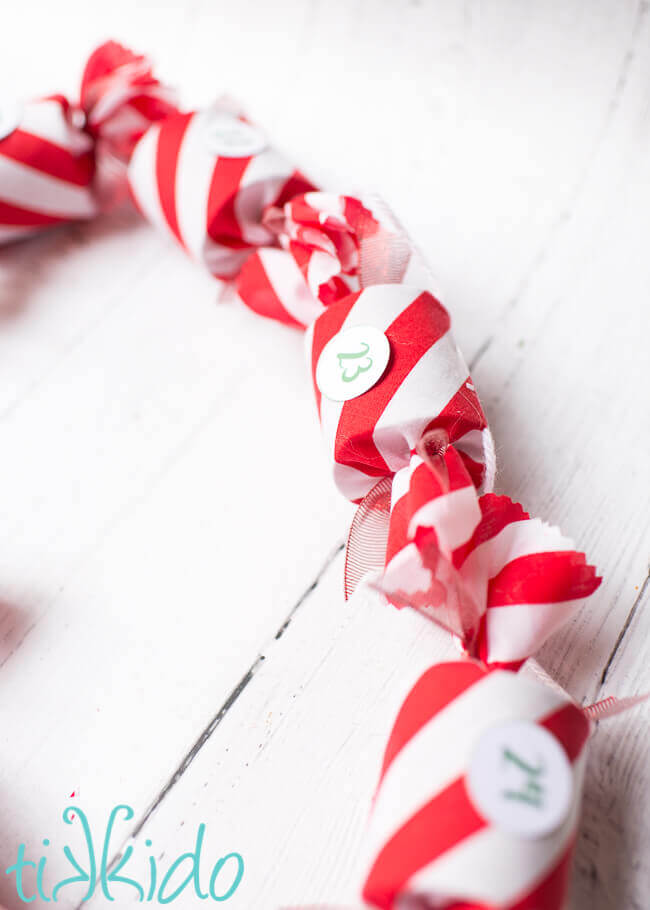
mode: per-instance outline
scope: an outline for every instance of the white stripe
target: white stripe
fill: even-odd
[[[362,291],[341,327],[341,331],[354,326],[373,325],[385,333],[391,324],[421,293],[420,289],[402,285],[374,285]],[[348,499],[355,500],[364,497],[381,478],[377,476],[370,476],[359,470],[334,462],[334,477],[338,488]],[[321,415],[324,434],[330,455],[333,461],[337,429],[343,404],[330,401],[322,396]]]
[[[582,598],[558,603],[528,603],[488,608],[486,614],[488,651],[487,662],[506,662],[526,659],[539,648],[548,637],[572,617],[574,613],[581,608],[586,599]]]
[[[8,158],[0,154],[0,184],[2,201],[32,211],[67,218],[90,218],[97,214],[98,208],[90,187],[81,187],[42,173],[33,168]]]
[[[562,535],[558,528],[546,524],[538,519],[531,519],[513,522],[505,526],[497,535],[478,546],[468,557],[462,565],[460,571],[468,587],[478,603],[485,603],[485,586],[488,579],[495,577],[508,562],[525,555],[548,552],[571,550],[575,549],[573,542]]]
[[[131,106],[132,101],[139,98],[166,101],[171,99],[169,90],[159,85],[154,84],[149,86],[131,81],[135,73],[133,67],[128,68],[124,67],[121,73],[114,72],[111,76],[106,78],[104,91],[97,93],[89,115],[89,122],[93,127],[101,126],[108,121],[113,119]]]
[[[450,332],[446,333],[434,343],[409,372],[377,421],[373,437],[375,445],[390,468],[395,472],[409,461],[410,453],[420,438],[425,427],[439,414],[467,380],[468,370]]]
[[[408,466],[397,471],[394,476],[391,491],[391,513],[397,502],[406,495],[408,494],[411,478],[416,469],[425,462],[415,453],[411,458]]]
[[[191,255],[200,262],[206,262],[206,249],[210,240],[207,233],[207,207],[213,175],[218,160],[210,150],[206,138],[205,123],[210,111],[201,111],[193,114],[185,130],[179,151],[176,172],[175,196],[177,219],[180,234]]]
[[[483,479],[479,489],[480,494],[493,492],[496,470],[496,456],[494,442],[489,426],[482,430],[474,429],[469,431],[457,439],[453,444],[456,449],[468,455],[473,461],[484,465]]]
[[[369,840],[371,856],[375,857],[384,845],[411,818],[438,793],[466,772],[475,745],[484,732],[496,724],[512,720],[538,720],[566,702],[565,698],[535,682],[506,671],[495,671],[484,677],[445,707],[408,742],[394,760],[379,787],[370,823]]]
[[[285,184],[294,172],[293,166],[278,152],[270,147],[252,158],[242,176],[235,200],[235,214],[244,240],[253,245],[260,246],[274,242],[274,237],[271,231],[261,223],[264,210],[278,198]]]
[[[314,295],[317,296],[320,285],[326,283],[339,273],[338,262],[331,254],[318,250],[311,254],[308,265],[307,274],[307,282]]]
[[[46,99],[29,103],[25,105],[19,126],[21,130],[59,146],[74,155],[80,155],[92,149],[94,144],[92,138],[81,130],[72,126],[67,119],[59,102]]]
[[[310,325],[324,310],[323,305],[313,297],[296,262],[290,254],[281,249],[263,248],[259,252],[260,261],[270,285],[286,311],[295,319],[304,326]]]
[[[343,195],[316,190],[305,193],[305,203],[315,211],[318,215],[318,219],[322,224],[328,217],[332,217],[339,221],[344,220],[345,206],[345,200]]]
[[[474,901],[499,906],[510,906],[531,892],[550,872],[567,848],[578,822],[586,752],[585,748],[573,766],[574,796],[569,816],[561,828],[548,837],[539,839],[517,839],[490,826],[463,840],[412,877],[405,889],[409,894],[436,895],[464,901]]]
[[[213,241],[208,234],[208,207],[211,184],[218,159],[210,149],[206,136],[206,122],[212,115],[212,108],[193,114],[185,130],[179,152],[176,173],[175,195],[177,220],[180,234],[190,254],[198,261],[204,264],[211,273],[224,277],[234,277],[250,254],[250,249],[236,250]]]
[[[389,562],[381,579],[381,586],[384,591],[426,591],[432,586],[432,571],[424,566],[420,553],[415,544],[410,542],[396,553]]]
[[[441,550],[448,555],[468,540],[481,519],[481,512],[475,488],[470,485],[442,495],[431,500],[415,512],[410,521],[408,532],[409,537],[413,536],[418,526],[435,528]]]
[[[128,178],[131,189],[139,207],[149,222],[159,229],[171,234],[169,227],[162,211],[156,176],[156,162],[157,148],[161,125],[157,124],[149,128],[137,144],[132,155],[128,171]]]

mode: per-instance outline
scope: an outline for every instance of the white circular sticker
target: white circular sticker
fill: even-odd
[[[376,384],[385,372],[390,356],[390,344],[385,334],[374,326],[357,326],[340,331],[324,347],[319,358],[316,371],[316,382],[323,396],[335,401],[347,401],[362,395]]]
[[[22,115],[22,106],[17,102],[4,102],[0,107],[0,141],[7,137],[16,130],[20,123]]]
[[[491,823],[510,834],[531,839],[544,837],[557,829],[566,819],[573,799],[573,778],[571,766],[563,748],[556,738],[544,728],[530,722],[515,721],[495,726],[481,737],[472,756],[468,776],[469,795],[479,812]]]
[[[220,111],[213,111],[207,115],[204,125],[205,140],[210,152],[220,157],[236,158],[247,157],[257,154],[264,150],[268,144],[266,137],[260,129],[239,119],[231,113]]]

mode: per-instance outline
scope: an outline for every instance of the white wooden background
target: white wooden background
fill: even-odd
[[[59,819],[74,790],[100,838],[108,810],[119,801],[133,805],[137,855],[150,837],[161,866],[192,846],[198,822],[207,823],[206,859],[239,849],[247,863],[244,882],[227,907],[262,910],[305,900],[353,903],[364,824],[385,738],[398,705],[414,676],[450,651],[445,638],[408,611],[396,613],[365,594],[343,603],[341,549],[351,512],[333,488],[322,452],[299,334],[256,318],[239,305],[217,305],[217,285],[136,217],[124,212],[0,251],[0,870],[13,862],[19,841],[39,855],[42,837],[51,837],[48,883],[65,874],[59,848],[76,837]],[[573,535],[604,574],[604,584],[574,624],[545,647],[539,662],[580,701],[649,690],[648,536],[648,293],[650,289],[650,15],[647,0],[501,0],[441,2],[382,0],[180,0],[88,2],[24,0],[3,8],[0,81],[11,95],[75,90],[84,55],[109,35],[150,53],[190,106],[227,91],[237,96],[304,169],[328,187],[378,190],[392,205],[432,263],[495,432],[500,460],[498,487]],[[600,726],[592,743],[573,890],[577,910],[649,907],[650,769],[646,707]],[[21,907],[3,874],[0,902]],[[76,908],[84,891],[68,889],[60,906]],[[186,897],[172,906],[199,906]]]

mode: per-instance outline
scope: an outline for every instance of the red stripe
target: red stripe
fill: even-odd
[[[452,443],[474,429],[482,430],[488,425],[476,391],[468,388],[467,383],[472,383],[469,375],[459,389],[438,416],[432,422],[427,429],[436,428],[445,429]]]
[[[235,248],[245,248],[250,245],[243,240],[241,228],[235,214],[235,203],[242,178],[252,158],[218,158],[213,173],[208,197],[207,216],[207,233],[215,243]]]
[[[523,510],[522,506],[514,502],[507,497],[488,493],[480,497],[479,502],[481,509],[482,517],[470,541],[454,551],[453,558],[454,565],[459,568],[472,551],[482,544],[498,535],[505,526],[511,523],[530,519],[529,514]]]
[[[410,485],[411,492],[415,494],[420,506],[427,500],[431,500],[463,488],[473,485],[460,455],[453,446],[449,446],[443,454],[434,455],[427,461],[417,467],[411,476]]]
[[[385,752],[380,777],[380,783],[390,765],[408,742],[440,712],[477,682],[487,676],[487,672],[476,663],[468,660],[444,663],[432,666],[421,676],[405,700],[395,721]]]
[[[288,179],[283,186],[279,194],[273,203],[276,206],[281,206],[285,204],[295,197],[304,193],[317,190],[317,187],[308,180],[300,171],[295,171]]]
[[[316,382],[316,370],[319,358],[325,345],[339,332],[345,320],[361,292],[356,292],[338,301],[326,309],[316,320],[314,324],[311,355],[312,363],[312,378],[319,416],[321,407],[321,394]]]
[[[408,541],[408,528],[411,512],[408,493],[395,502],[390,514],[389,532],[386,552],[385,563],[387,565],[395,555],[407,545]]]
[[[421,869],[465,839],[486,827],[486,823],[474,808],[466,790],[462,776],[435,796],[402,826],[399,830],[384,846],[375,860],[363,889],[363,898],[374,906],[388,910],[393,907],[395,898],[403,891],[409,879]]]
[[[130,99],[128,104],[142,116],[151,122],[157,121],[178,112],[175,106],[162,98],[152,95],[143,94]]]
[[[377,421],[407,376],[421,358],[449,328],[450,322],[449,315],[433,296],[424,291],[395,319],[386,332],[391,345],[391,359],[387,370],[377,384],[363,395],[344,403],[337,430],[335,445],[335,460],[339,463],[351,466],[372,476],[384,476],[392,473],[376,447],[372,437]]]
[[[4,202],[0,201],[0,225],[4,225],[26,227],[37,227],[54,225],[70,220],[65,215],[57,216],[50,215],[17,207]]]
[[[496,607],[517,604],[555,603],[587,597],[597,589],[601,580],[595,574],[595,567],[586,564],[585,554],[572,551],[529,554],[519,557],[506,564],[496,577],[489,580],[487,600],[487,607]]]
[[[272,285],[268,279],[261,257],[258,253],[253,253],[244,264],[237,279],[237,291],[243,302],[252,310],[265,317],[272,318],[287,324],[303,328],[301,324],[289,314],[276,294]],[[276,251],[281,255],[287,255],[282,251]]]
[[[590,722],[579,707],[572,703],[568,703],[542,719],[538,723],[553,734],[563,747],[570,761],[574,763],[580,754],[589,737],[590,731]]]
[[[474,486],[478,489],[484,481],[485,473],[485,465],[481,462],[476,461],[459,447],[458,451],[468,473]],[[457,441],[457,445],[461,446],[461,441]]]
[[[87,187],[94,177],[94,157],[91,151],[75,155],[62,147],[18,128],[0,143],[0,154],[8,158],[49,176],[77,186]]]
[[[194,114],[188,113],[171,117],[162,124],[158,136],[156,155],[156,179],[161,207],[169,228],[183,246],[185,245],[179,229],[176,206],[176,179],[179,153],[185,133]]]

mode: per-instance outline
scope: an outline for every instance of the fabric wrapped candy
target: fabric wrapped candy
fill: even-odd
[[[233,278],[255,247],[275,243],[275,234],[262,222],[265,212],[313,186],[283,155],[270,146],[263,132],[248,122],[241,112],[223,101],[206,110],[179,114],[151,127],[136,147],[129,170],[131,192],[136,204],[147,219],[177,240],[191,256],[218,278]]]
[[[556,528],[530,516],[507,497],[490,493],[479,496],[461,455],[442,432],[424,436],[424,442],[412,456],[408,467],[397,473],[392,484],[388,537],[384,574],[376,585],[396,607],[412,606],[454,634],[467,653],[489,665],[516,668],[539,649],[545,640],[578,610],[601,582],[583,554]]]
[[[308,332],[308,347],[316,398],[326,445],[332,457],[335,481],[341,492],[352,501],[360,501],[382,478],[389,477],[410,465],[411,454],[425,430],[443,428],[459,452],[476,486],[491,487],[494,461],[492,437],[468,369],[451,333],[449,314],[430,292],[402,284],[371,285],[328,306]],[[352,374],[346,364],[357,364],[359,382],[369,373],[363,370],[372,356],[377,364],[383,352],[370,350],[368,356],[351,359],[365,349],[363,330],[359,335],[359,347],[355,348],[356,341],[348,341],[350,330],[368,328],[368,338],[380,342],[380,335],[389,341],[384,371],[372,387],[347,400],[341,400],[337,386],[330,395],[318,375],[322,358],[338,360],[341,376]],[[340,394],[354,394],[353,381]]]
[[[88,60],[82,79],[79,105],[73,104],[62,96],[55,95],[21,105],[5,106],[0,112],[0,243],[19,239],[49,226],[72,220],[93,218],[111,200],[126,188],[124,166],[135,144],[151,123],[164,117],[174,110],[169,91],[152,76],[149,61],[113,42],[108,42],[97,49]]]
[[[366,903],[382,910],[495,910],[560,910],[564,905],[578,820],[587,741],[591,724],[583,712],[560,691],[506,670],[487,671],[472,661],[434,665],[418,680],[401,707],[387,745],[368,830],[369,870],[362,891]]]

